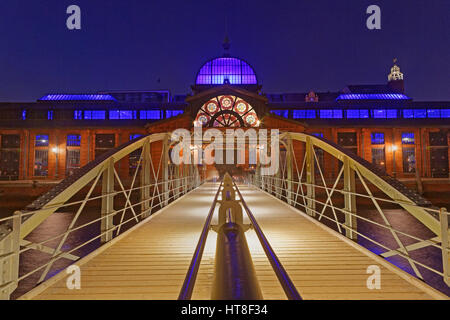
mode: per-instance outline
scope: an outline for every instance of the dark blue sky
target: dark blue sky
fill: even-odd
[[[347,84],[370,84],[385,83],[393,57],[397,57],[405,79],[406,92],[416,100],[450,100],[450,0],[390,0],[386,1],[346,0],[303,0],[283,1],[231,0],[227,1],[203,0],[188,1],[150,0],[0,0],[0,101],[32,101],[46,93],[55,92],[74,93],[107,90],[140,90],[169,89],[175,94],[187,94],[197,71],[205,61],[223,53],[221,45],[225,32],[226,11],[228,14],[228,29],[232,43],[231,54],[247,60],[255,69],[265,92],[291,92],[340,90]],[[80,5],[82,12],[82,31],[69,31],[66,27],[66,8],[72,4]],[[366,8],[373,3],[382,8],[382,30],[371,31],[366,28]]]

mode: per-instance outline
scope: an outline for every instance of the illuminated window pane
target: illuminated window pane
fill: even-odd
[[[360,110],[347,110],[347,118],[351,119],[354,118],[360,118]]]
[[[406,109],[404,110],[403,111],[403,117],[406,118],[414,118],[414,111],[411,109]]]
[[[49,144],[49,136],[47,135],[36,135],[35,140],[35,146],[38,147],[48,146]]]
[[[306,110],[293,110],[293,119],[298,119],[307,117],[306,116]]]
[[[271,110],[270,112],[276,115],[286,118],[288,118],[288,110]]]
[[[372,112],[373,118],[386,118],[386,110],[384,109],[376,109],[372,110]]]
[[[81,144],[81,135],[67,135],[67,146],[80,146]]]
[[[74,118],[75,120],[79,120],[83,119],[82,114],[82,110],[75,110],[74,113]]]
[[[166,110],[166,118],[169,118],[177,116],[181,114],[183,114],[183,110]]]
[[[414,133],[402,133],[402,144],[414,144],[415,142],[415,138]]]
[[[311,119],[316,118],[316,114],[315,110],[306,110],[306,117],[307,119]]]
[[[441,114],[440,115],[440,110],[438,109],[429,109],[428,108],[427,113],[428,118],[440,118]]]
[[[141,110],[140,113],[140,119],[154,120],[158,120],[161,119],[161,110]]]
[[[320,118],[324,119],[328,118],[332,118],[333,116],[333,110],[321,110],[319,111],[320,115]]]
[[[441,112],[441,118],[450,118],[450,109],[442,109]]]
[[[384,133],[372,133],[371,136],[371,140],[372,144],[376,145],[379,144],[384,144],[385,142],[385,140]]]
[[[311,135],[318,137],[323,138],[323,133],[311,133]]]
[[[47,112],[47,116],[48,120],[53,120],[53,112],[54,111],[50,110]]]
[[[389,118],[397,118],[397,110],[395,109],[388,109],[386,113],[386,117]]]
[[[106,119],[106,111],[102,110],[88,110],[84,111],[84,119],[89,120],[102,120]]]
[[[133,140],[137,139],[138,138],[144,136],[141,134],[130,134],[130,141]]]
[[[414,112],[414,118],[426,118],[427,113],[425,109],[415,109]]]
[[[224,83],[226,81],[231,84],[257,84],[256,76],[252,68],[245,62],[239,59],[230,57],[221,57],[207,62],[200,70],[197,76],[196,84],[215,84],[219,85]]]
[[[136,119],[136,111],[128,110],[113,110],[109,111],[109,119],[114,120],[129,120]]]

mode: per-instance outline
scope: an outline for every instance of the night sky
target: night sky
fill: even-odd
[[[106,90],[144,90],[169,89],[174,94],[187,94],[198,70],[207,60],[223,54],[222,43],[227,25],[232,44],[230,54],[247,60],[254,68],[265,93],[317,91],[337,91],[349,84],[385,84],[394,57],[398,58],[400,67],[405,76],[406,93],[416,100],[450,100],[450,0],[390,0],[386,1],[344,0],[325,1],[321,0],[270,1],[242,0],[217,1],[124,0],[0,0],[0,101],[33,101],[47,93],[76,93]],[[71,31],[66,28],[66,8],[72,4],[80,5],[82,12],[82,31]],[[382,30],[368,30],[366,26],[366,8],[372,4],[380,5],[382,12]]]

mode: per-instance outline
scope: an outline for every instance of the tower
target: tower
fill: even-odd
[[[393,62],[394,64],[389,75],[388,76],[388,85],[391,90],[397,93],[404,93],[404,79],[403,74],[400,70],[400,67],[396,64],[398,59],[394,58]]]

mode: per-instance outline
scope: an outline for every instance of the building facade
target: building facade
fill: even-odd
[[[449,178],[450,101],[415,101],[404,93],[404,77],[395,61],[389,74],[387,83],[382,85],[349,85],[338,92],[264,93],[253,68],[246,61],[226,55],[209,61],[201,67],[188,95],[171,95],[170,91],[122,91],[100,92],[93,94],[47,94],[35,102],[0,103],[0,180],[58,180],[68,176],[103,153],[141,135],[197,126],[212,127],[277,128],[281,130],[302,131],[322,137],[338,144],[386,170],[388,174],[401,178],[416,177],[416,169],[421,177],[440,178]],[[120,162],[121,173],[132,172],[140,155],[135,154]],[[329,164],[325,156],[318,154],[327,174],[331,177],[337,174],[338,164]]]

